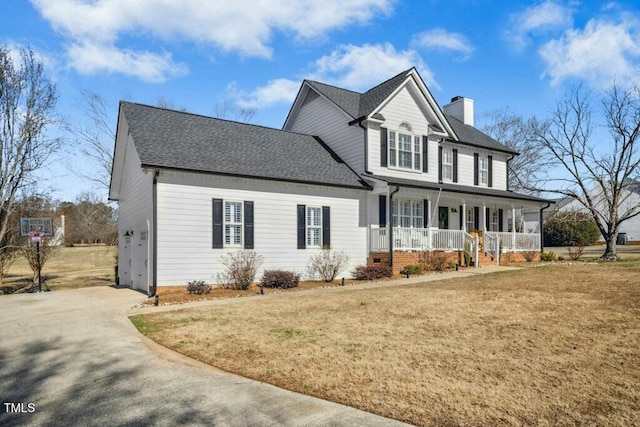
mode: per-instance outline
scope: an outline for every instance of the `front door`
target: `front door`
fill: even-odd
[[[449,229],[448,207],[440,206],[438,208],[438,228],[441,229]]]

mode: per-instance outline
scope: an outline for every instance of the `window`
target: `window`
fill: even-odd
[[[491,212],[491,222],[490,231],[499,231],[499,214],[497,209],[493,209]]]
[[[424,204],[422,200],[397,199],[398,200],[393,200],[392,209],[392,219],[394,227],[413,228],[424,228]]]
[[[254,206],[252,201],[236,201],[217,199],[213,199],[213,248],[217,248],[232,247],[250,249],[254,249],[254,227],[253,220]]]
[[[321,247],[321,235],[322,225],[321,208],[317,207],[307,207],[306,214],[306,241],[307,247]]]
[[[315,248],[330,248],[330,206],[317,207],[302,205],[297,205],[297,225],[298,229],[297,238],[297,243],[298,249]]]
[[[225,245],[230,246],[241,246],[242,242],[243,215],[242,212],[242,203],[240,202],[225,201],[224,218],[224,229]]]
[[[389,167],[394,167],[419,171],[422,171],[422,138],[419,136],[413,136],[411,126],[406,123],[402,123],[397,131],[388,130],[388,137],[389,161]]]
[[[466,212],[466,229],[467,231],[475,229],[475,217],[474,208],[468,208]]]
[[[453,181],[453,150],[450,148],[442,148],[442,176],[443,180],[448,181]]]
[[[488,185],[488,178],[489,174],[488,165],[488,158],[484,156],[480,156],[482,157],[479,157],[479,184],[482,185]]]

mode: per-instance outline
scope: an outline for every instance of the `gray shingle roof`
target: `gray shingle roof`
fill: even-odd
[[[450,115],[444,115],[461,142],[475,146],[513,154],[518,154],[517,152],[502,144],[490,137],[484,133],[469,125],[467,125],[458,119]]]
[[[181,112],[126,102],[120,102],[120,108],[129,125],[132,137],[143,166],[252,177],[257,178],[365,189],[370,188],[345,163],[318,139],[312,136]]]
[[[306,80],[306,82],[312,87],[326,97],[353,118],[357,118],[360,102],[361,94],[356,92],[351,91],[333,86],[318,82]]]
[[[398,185],[408,187],[432,190],[437,190],[441,189],[448,192],[498,197],[502,199],[507,199],[551,203],[551,201],[533,196],[507,191],[481,187],[473,187],[447,183],[435,183],[376,175],[365,175],[364,177],[371,177],[388,183],[392,185]]]

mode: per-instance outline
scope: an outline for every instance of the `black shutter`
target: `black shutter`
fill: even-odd
[[[380,151],[381,167],[387,167],[388,165],[388,149],[387,136],[388,138],[387,132],[387,128],[381,127],[380,130],[380,140],[381,142],[380,147]]]
[[[464,214],[464,210],[462,205],[460,205],[459,210],[459,222],[460,230],[463,230],[464,228],[464,221],[465,219]]]
[[[305,205],[297,205],[297,245],[298,249],[306,249],[306,209]]]
[[[478,207],[474,207],[474,228],[475,230],[479,230],[479,218],[480,208]]]
[[[219,248],[223,248],[223,243],[224,239],[223,232],[223,200],[213,198],[213,243],[212,247],[215,249]]]
[[[443,147],[441,146],[439,147],[438,156],[438,162],[439,166],[438,171],[438,178],[441,183],[442,181],[443,176],[442,169],[442,165]]]
[[[322,247],[328,249],[330,248],[330,206],[323,206],[322,209]]]
[[[488,156],[488,187],[492,187],[493,182],[492,175],[493,170],[492,165],[492,156]]]
[[[474,185],[479,185],[479,155],[478,153],[474,153]]]
[[[422,168],[424,173],[428,173],[428,138],[427,136],[423,136],[423,164]]]
[[[487,230],[490,230],[490,208],[486,208],[485,211],[485,226]]]
[[[244,201],[244,249],[254,249],[254,205],[252,201]]]
[[[386,195],[380,195],[379,198],[379,226],[381,227],[385,227],[386,225],[387,219],[386,214],[387,206]]]
[[[499,209],[498,212],[498,222],[499,220],[498,228],[499,226],[498,230],[499,232],[503,232],[503,209]]]
[[[453,182],[457,183],[458,181],[458,151],[457,149],[453,149]]]
[[[426,199],[424,199],[423,202],[423,224],[424,228],[428,228],[430,226],[429,221],[429,217],[428,206],[429,201]]]

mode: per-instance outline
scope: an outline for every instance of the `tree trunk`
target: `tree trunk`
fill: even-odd
[[[616,245],[617,233],[612,233],[614,234],[609,234],[605,236],[605,240],[606,246],[604,254],[600,258],[601,260],[608,261],[613,261],[617,260]]]

